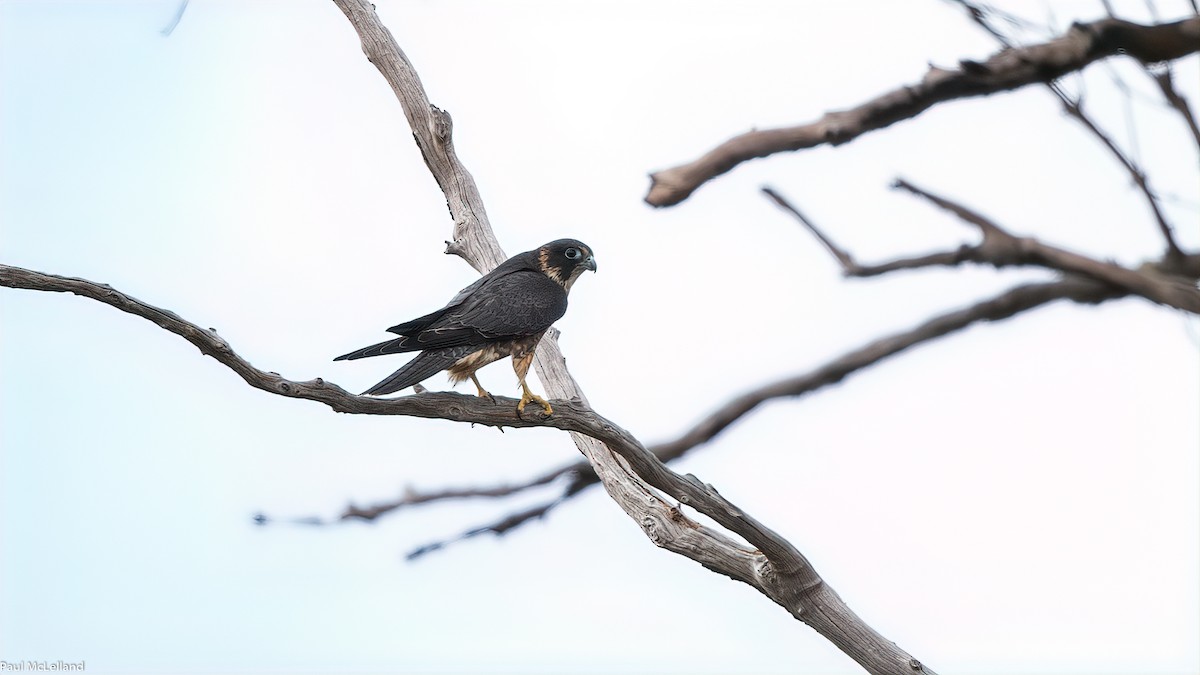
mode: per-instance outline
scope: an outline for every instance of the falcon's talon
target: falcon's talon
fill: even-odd
[[[519,402],[517,407],[518,415],[522,414],[526,405],[531,402],[537,403],[541,405],[546,416],[551,416],[553,413],[553,409],[549,402],[542,398],[530,393],[528,397],[523,396]]]
[[[530,391],[527,385],[522,381],[521,383],[523,391],[522,397],[518,404],[518,415],[522,414],[526,405],[531,402],[538,403],[543,407],[544,413],[548,416],[553,415],[553,410],[548,401]]]

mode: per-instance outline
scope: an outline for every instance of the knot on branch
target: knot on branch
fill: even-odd
[[[776,570],[768,558],[764,555],[760,555],[755,564],[755,576],[763,583],[764,587],[773,583],[776,576]]]
[[[657,521],[652,516],[646,516],[641,519],[640,524],[648,539],[657,546],[664,547],[664,539],[660,532]]]
[[[668,513],[669,518],[675,523],[686,524],[688,523],[688,519],[682,511],[681,509],[682,503],[678,506],[670,507]]]
[[[825,142],[831,145],[839,145],[849,141],[855,136],[853,129],[855,122],[847,111],[835,111],[826,114],[823,119],[821,136]]]
[[[453,123],[452,118],[448,112],[430,103],[430,116],[431,130],[434,136],[443,144],[448,145],[451,140],[453,128]]]
[[[208,328],[209,339],[215,346],[217,351],[224,352],[233,352],[233,347],[230,347],[229,344],[224,337],[217,335],[217,328]]]

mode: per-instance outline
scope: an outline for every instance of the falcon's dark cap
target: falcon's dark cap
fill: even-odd
[[[586,270],[597,271],[597,264],[592,249],[582,242],[574,239],[561,239],[545,244],[537,250],[538,266],[545,274],[569,291],[575,280]]]

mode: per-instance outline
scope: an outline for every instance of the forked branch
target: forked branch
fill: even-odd
[[[1145,64],[1169,61],[1200,51],[1200,16],[1170,23],[1144,25],[1113,18],[1073,24],[1062,36],[1041,44],[1004,49],[985,61],[961,60],[957,68],[932,68],[919,83],[898,88],[848,110],[829,112],[815,122],[792,127],[750,131],[730,139],[692,162],[651,174],[651,186],[644,201],[659,208],[680,203],[708,181],[746,161],[778,153],[849,142],[862,135],[917,116],[937,104],[1016,89],[1030,84],[1047,83],[1101,59],[1123,53]]]
[[[1058,82],[1051,80],[1044,83],[1060,102],[1068,116],[1080,123],[1123,167],[1144,197],[1160,232],[1167,244],[1167,257],[1177,258],[1183,254],[1174,237],[1173,229],[1167,220],[1157,196],[1150,186],[1148,176],[1129,155],[1120,149],[1114,140],[1084,111],[1081,99],[1067,94]],[[1012,40],[992,24],[990,18],[992,12],[970,0],[954,0],[966,10],[972,21],[992,36],[1008,50],[1014,49]],[[1196,123],[1190,112],[1185,99],[1174,90],[1170,78],[1169,63],[1165,71],[1165,79],[1154,77],[1169,104],[1183,115],[1191,128],[1193,134],[1197,134]],[[1183,39],[1193,42],[1193,52],[1200,49],[1200,29],[1182,32]],[[1152,64],[1166,63],[1173,59],[1148,59],[1138,57],[1143,69],[1149,71]],[[1111,6],[1105,4],[1110,21],[1118,21]]]
[[[691,475],[676,474],[628,432],[577,401],[555,400],[552,417],[538,412],[517,415],[515,398],[496,397],[495,402],[481,397],[429,392],[391,399],[356,396],[321,378],[301,382],[254,367],[211,329],[205,329],[172,313],[102,284],[0,264],[0,286],[51,292],[68,292],[90,298],[151,321],[167,331],[184,338],[256,388],[277,395],[321,402],[337,412],[434,418],[491,426],[557,428],[602,444],[605,454],[591,463],[610,494],[621,497],[638,488],[640,501],[619,502],[655,544],[693,559],[712,570],[751,585],[829,639],[871,673],[932,672],[912,665],[916,661],[861,621],[815,571],[807,559],[785,539],[721,496],[712,486]],[[680,507],[688,506],[715,520],[724,531],[710,528],[690,519]],[[679,508],[659,496],[664,492]]]
[[[1125,294],[1137,295],[1157,303],[1200,315],[1200,289],[1196,288],[1195,269],[1200,257],[1179,251],[1169,252],[1161,261],[1135,269],[1092,258],[1044,243],[1035,238],[1015,236],[986,216],[955,201],[920,188],[903,179],[897,179],[892,186],[923,198],[980,230],[983,240],[977,245],[963,245],[953,250],[906,258],[901,258],[874,265],[861,265],[847,252],[838,247],[783,196],[772,188],[764,188],[764,193],[799,220],[837,260],[846,276],[869,277],[903,269],[914,269],[935,266],[956,266],[966,262],[992,265],[998,268],[1009,266],[1037,266],[1069,274],[1082,275],[1123,290]]]

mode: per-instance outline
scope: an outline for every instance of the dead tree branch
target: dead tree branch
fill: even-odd
[[[1158,72],[1148,71],[1152,78],[1159,87],[1169,105],[1178,112],[1188,127],[1197,146],[1200,150],[1200,126],[1188,102],[1178,91],[1174,86],[1173,75],[1171,68],[1166,68]]]
[[[932,68],[919,83],[901,87],[848,110],[829,112],[815,122],[793,127],[751,131],[728,140],[693,162],[651,174],[651,185],[645,201],[654,207],[670,206],[681,202],[707,181],[727,172],[743,162],[781,152],[801,150],[826,144],[835,145],[846,143],[864,134],[916,116],[939,103],[1002,92],[1037,83],[1047,83],[1101,59],[1123,53],[1145,63],[1169,61],[1200,51],[1200,16],[1170,23],[1146,25],[1110,18],[1087,23],[1075,23],[1059,38],[1040,44],[1005,49],[984,61],[963,60],[956,69]]]
[[[423,492],[410,488],[405,490],[404,495],[398,500],[376,504],[368,507],[359,507],[351,505],[339,516],[338,520],[348,520],[352,519],[371,521],[386,513],[402,508],[442,501],[476,498],[499,498],[508,496],[551,483],[561,475],[561,470],[556,470],[521,483],[494,486],[489,488],[452,488],[429,492]]]
[[[1158,197],[1151,188],[1145,172],[1084,112],[1080,98],[1068,95],[1056,81],[1045,81],[1046,85],[1060,102],[1068,116],[1077,121],[1103,145],[1124,168],[1145,198],[1158,227],[1167,245],[1167,254],[1171,257],[1178,257],[1183,254],[1173,235],[1173,230],[1161,208]],[[1004,33],[991,24],[988,11],[969,0],[955,0],[967,11],[973,22],[991,35],[1007,49],[1013,49],[1013,43]],[[1167,62],[1171,59],[1139,59],[1141,65],[1148,70],[1150,64]],[[1194,34],[1187,35],[1196,48],[1192,51],[1200,50],[1200,29]],[[1170,104],[1175,105],[1162,82],[1158,82]],[[1185,101],[1179,96],[1186,117],[1191,117]],[[1110,20],[1117,21],[1110,6],[1105,6]],[[1189,121],[1194,125],[1194,118]]]
[[[813,234],[841,265],[845,276],[868,277],[903,269],[914,269],[935,266],[955,266],[968,262],[991,265],[998,268],[1009,266],[1039,266],[1069,274],[1083,275],[1161,304],[1193,313],[1200,313],[1200,291],[1196,288],[1195,279],[1173,263],[1185,263],[1192,258],[1181,251],[1168,255],[1164,261],[1136,270],[1098,260],[1040,242],[1035,238],[1014,236],[989,218],[952,200],[936,195],[899,178],[893,186],[923,198],[979,229],[983,239],[978,245],[964,245],[954,250],[895,260],[876,265],[859,265],[848,252],[839,248],[785,198],[771,187],[763,190],[772,200],[791,213]]]
[[[524,524],[541,518],[562,501],[561,498],[541,505],[510,514],[496,522],[469,530],[452,539],[439,540],[421,546],[409,552],[405,557],[411,561],[441,549],[450,544],[488,533],[500,536]]]
[[[1066,94],[1061,87],[1052,84],[1048,86],[1060,101],[1066,113],[1081,124],[1113,155],[1129,174],[1133,182],[1144,196],[1159,229],[1167,245],[1168,255],[1180,256],[1182,252],[1173,235],[1173,230],[1161,208],[1157,195],[1151,189],[1148,178],[1143,170],[1125,153],[1118,147],[1111,137],[1107,134],[1085,113],[1079,100]]]
[[[983,234],[983,242],[976,247],[967,247],[971,260],[1000,267],[1018,265],[1040,266],[1066,273],[1084,275],[1123,289],[1132,294],[1141,296],[1154,302],[1193,313],[1200,313],[1200,289],[1196,289],[1195,280],[1154,271],[1184,260],[1185,254],[1177,249],[1169,252],[1159,267],[1149,267],[1146,271],[1129,269],[1113,263],[1101,261],[1040,242],[1036,238],[1014,236],[989,219],[951,200],[935,195],[898,178],[894,186],[926,199],[935,205],[980,228]]]
[[[256,515],[255,521],[260,524],[275,522],[290,522],[299,524],[330,525],[349,520],[374,521],[384,515],[401,509],[443,501],[482,498],[503,498],[549,484],[571,471],[577,464],[551,471],[524,482],[513,484],[505,484],[488,487],[446,488],[440,490],[424,492],[407,486],[399,498],[363,507],[351,503],[335,518],[329,519],[313,516],[297,518],[277,518],[262,514]],[[590,470],[590,465],[580,462],[585,466]],[[471,533],[483,533],[473,529]],[[490,527],[482,530],[494,529]]]
[[[625,497],[632,489],[641,489],[635,500],[620,503],[656,545],[689,557],[714,571],[749,584],[827,638],[871,673],[931,672],[861,621],[819,575],[806,558],[785,539],[721,496],[712,486],[691,475],[677,475],[629,433],[580,402],[554,400],[555,414],[517,414],[515,399],[500,397],[493,400],[454,393],[424,393],[390,399],[355,396],[320,378],[301,383],[254,367],[211,329],[207,329],[103,284],[0,264],[0,286],[42,291],[75,293],[151,321],[166,330],[184,338],[256,388],[273,394],[321,402],[337,412],[424,417],[500,427],[552,427],[598,442],[604,450],[602,457],[588,457],[611,496]],[[680,506],[688,506],[716,521],[729,535],[694,521],[660,495],[659,490]],[[730,536],[747,541],[749,548]]]

